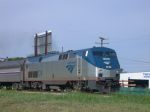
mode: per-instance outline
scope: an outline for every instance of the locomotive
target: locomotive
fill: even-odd
[[[7,73],[0,72],[0,85],[9,85],[15,88],[19,89],[32,88],[36,89],[49,90],[55,87],[61,89],[61,90],[70,89],[76,89],[93,91],[97,91],[102,92],[108,90],[109,90],[113,91],[118,89],[119,87],[119,83],[120,73],[121,71],[118,59],[115,50],[105,47],[94,47],[85,49],[77,50],[71,50],[64,52],[49,52],[49,53],[45,55],[46,54],[36,56],[32,56],[28,57],[22,61],[21,62],[18,66],[22,66],[20,68],[20,72],[17,73],[17,75]]]

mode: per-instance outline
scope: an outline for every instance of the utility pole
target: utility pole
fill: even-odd
[[[108,39],[101,37],[100,38],[99,36],[100,42],[96,42],[95,44],[100,44],[100,47],[103,47],[104,44],[110,44],[108,43],[104,43],[104,41]]]
[[[62,45],[62,54],[64,51],[64,49]]]

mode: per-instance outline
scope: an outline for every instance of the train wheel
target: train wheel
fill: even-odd
[[[12,83],[12,88],[13,90],[17,90],[19,88],[19,84],[18,83],[14,83],[13,85]]]

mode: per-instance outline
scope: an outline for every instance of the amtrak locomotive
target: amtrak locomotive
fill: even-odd
[[[109,89],[114,90],[118,88],[119,86],[119,78],[121,70],[120,67],[117,57],[116,52],[112,49],[104,47],[92,47],[94,48],[90,48],[81,50],[72,51],[72,50],[65,52],[60,53],[58,52],[53,52],[49,53],[46,55],[42,55],[30,57],[29,56],[26,60],[25,66],[24,81],[24,86],[26,87],[33,88],[50,89],[55,86],[59,87],[60,89],[64,89],[68,88],[73,89],[77,88],[80,89],[94,91],[103,91]]]
[[[41,89],[48,90],[53,88],[56,87],[62,90],[67,89],[78,89],[94,91],[98,91],[102,92],[106,90],[114,90],[118,88],[119,88],[119,78],[121,70],[120,67],[117,57],[116,52],[113,50],[109,48],[103,47],[92,47],[94,48],[89,48],[87,49],[63,52],[62,53],[58,52],[51,52],[47,54],[40,55],[28,57],[25,59],[21,61],[12,61],[0,62],[0,86],[5,86],[10,87],[10,86],[17,89],[30,89]]]
[[[19,61],[12,61],[0,62],[0,86],[11,86],[18,89],[18,88],[23,89],[21,88],[42,89],[51,89],[55,87],[56,87],[62,90],[67,89],[80,89],[84,90],[97,91],[114,90],[118,88],[119,88],[119,79],[121,70],[120,67],[117,57],[116,52],[112,49],[104,47],[103,46],[103,42],[105,39],[101,37],[100,36],[101,42],[101,47],[96,47],[85,49],[72,51],[72,50],[65,52],[59,52],[53,51],[52,46],[52,32],[50,31],[46,31],[45,33],[37,34],[35,36],[35,55],[33,56],[27,57],[26,59]]]

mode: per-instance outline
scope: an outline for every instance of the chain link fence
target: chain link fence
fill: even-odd
[[[119,91],[120,94],[132,94],[145,95],[150,95],[150,89],[146,88],[138,87],[121,87]]]

